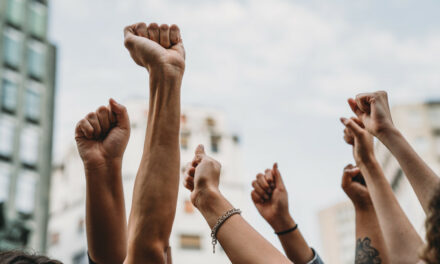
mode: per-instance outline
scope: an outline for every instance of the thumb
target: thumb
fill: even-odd
[[[349,119],[341,117],[343,118],[340,119],[347,129],[348,128],[355,136],[356,137],[360,136],[363,132],[363,130],[353,119]]]
[[[273,173],[276,187],[278,188],[279,187],[283,187],[284,189],[284,184],[280,173],[278,168],[278,164],[276,163],[274,163],[273,168]]]
[[[195,152],[196,155],[205,155],[204,145],[203,144],[199,144],[196,149]]]
[[[129,129],[130,127],[130,123],[128,114],[125,106],[122,105],[117,102],[112,98],[109,101],[110,109],[111,111],[116,117],[117,126],[123,129]]]

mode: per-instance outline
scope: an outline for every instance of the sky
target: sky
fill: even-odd
[[[340,183],[343,167],[353,161],[350,148],[342,141],[342,126],[339,121],[340,116],[352,116],[345,100],[361,92],[387,90],[392,105],[436,99],[440,99],[440,1],[392,0],[387,1],[371,0],[348,1],[336,0],[270,0],[187,0],[183,1],[171,0],[55,0],[50,2],[50,39],[58,45],[57,90],[54,155],[59,158],[73,138],[74,126],[84,115],[102,105],[111,97],[122,102],[134,97],[147,95],[147,72],[133,63],[123,45],[123,27],[136,22],[177,24],[181,29],[187,56],[182,92],[182,104],[214,107],[226,113],[230,129],[241,136],[245,163],[244,167],[249,184],[256,174],[278,161],[288,189],[291,211],[306,237],[315,247],[320,248],[320,241],[317,214],[319,210],[345,199]],[[249,221],[273,242],[271,230],[260,218],[254,217]]]

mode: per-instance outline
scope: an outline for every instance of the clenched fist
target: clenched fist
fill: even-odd
[[[155,23],[152,23],[147,26],[145,23],[139,23],[126,27],[124,30],[124,42],[126,47],[129,51],[131,56],[136,63],[141,66],[147,68],[150,73],[157,71],[158,72],[175,76],[182,76],[185,68],[185,53],[179,27],[176,25],[169,26],[165,24],[159,25]]]
[[[121,162],[126,147],[130,136],[130,124],[128,114],[126,108],[110,98],[109,106],[102,106],[98,108],[96,112],[91,112],[83,119],[78,122],[75,131],[75,137],[79,153],[85,165],[86,169],[95,169],[104,166],[110,162],[116,161]]]
[[[382,133],[394,127],[389,106],[387,93],[383,91],[379,91],[372,93],[364,93],[357,95],[355,99],[350,98],[348,101],[350,106],[352,110],[357,116],[365,126],[365,129],[373,135],[377,137],[380,137]]]
[[[365,184],[365,181],[360,171],[360,169],[350,164],[344,168],[341,187],[350,199],[356,209],[364,209],[372,207],[372,202],[367,188]]]

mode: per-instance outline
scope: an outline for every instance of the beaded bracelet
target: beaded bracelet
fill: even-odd
[[[236,214],[241,214],[241,210],[239,209],[234,209],[236,208],[229,210],[224,214],[220,217],[218,219],[216,223],[212,229],[211,234],[213,249],[213,254],[215,254],[215,247],[217,243],[217,238],[216,236],[218,231],[220,227],[227,219]]]

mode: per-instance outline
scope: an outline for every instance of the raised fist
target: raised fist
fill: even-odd
[[[253,191],[251,193],[252,199],[257,209],[261,215],[274,229],[279,231],[285,227],[282,222],[286,218],[290,217],[288,203],[288,194],[278,169],[278,165],[275,163],[272,169],[267,169],[264,174],[260,173],[256,176],[256,180],[252,182]]]
[[[394,126],[393,123],[389,106],[387,93],[384,91],[379,91],[372,93],[364,93],[357,95],[355,99],[350,98],[348,102],[352,110],[357,116],[365,126],[365,129],[373,135],[380,138],[381,133],[386,131]]]
[[[116,161],[121,162],[126,147],[130,136],[130,124],[128,114],[126,108],[110,98],[108,106],[102,106],[98,108],[96,112],[91,112],[83,119],[78,122],[75,131],[75,137],[77,144],[77,148],[86,168],[93,169],[104,166],[110,162]]]
[[[342,188],[352,202],[356,209],[365,209],[373,206],[368,190],[365,184],[365,181],[360,171],[360,169],[350,164],[344,168],[342,180],[342,185],[341,183]]]
[[[126,27],[124,30],[125,45],[134,61],[139,65],[148,69],[148,72],[157,71],[161,73],[182,76],[185,68],[185,53],[179,27],[175,25],[168,26],[167,24],[163,24],[159,27],[157,23],[152,23],[147,26],[145,23],[139,23]]]
[[[344,134],[344,140],[349,144],[353,146],[353,155],[357,165],[359,166],[364,163],[368,162],[374,159],[374,143],[373,136],[367,131],[365,129],[363,123],[357,118],[353,117],[349,119],[345,118],[341,118],[341,122],[345,125]]]
[[[214,192],[219,192],[219,181],[221,168],[221,164],[217,161],[210,157],[206,155],[204,149],[203,145],[199,145],[195,152],[195,156],[192,162],[190,163],[185,172],[184,183],[185,188],[191,191],[191,201],[197,209],[200,203],[204,199],[204,195]]]

